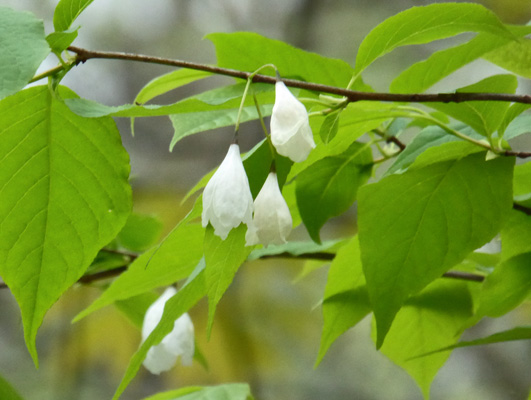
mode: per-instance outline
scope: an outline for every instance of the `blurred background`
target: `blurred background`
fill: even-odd
[[[178,367],[157,377],[142,369],[122,398],[132,400],[141,399],[156,392],[185,386],[234,382],[249,382],[257,399],[397,399],[421,399],[421,394],[407,374],[376,351],[370,337],[370,319],[366,320],[337,340],[317,370],[313,368],[319,344],[322,321],[319,303],[326,281],[327,265],[300,279],[303,262],[260,261],[244,266],[219,306],[211,341],[205,339],[206,302],[202,302],[191,312],[196,328],[198,343],[208,362],[208,370],[196,362],[193,367]],[[97,50],[122,51],[215,64],[214,46],[202,37],[211,32],[253,31],[329,57],[342,58],[353,65],[357,47],[370,30],[385,19],[410,7],[435,3],[427,0],[150,0],[95,0],[75,23],[83,26],[74,45]],[[106,399],[111,397],[140,341],[140,334],[116,308],[108,307],[73,325],[70,320],[101,292],[95,287],[75,286],[49,311],[37,339],[41,368],[36,371],[25,348],[18,307],[8,290],[0,290],[0,372],[29,400]],[[131,158],[135,211],[159,216],[167,233],[188,210],[191,203],[180,206],[180,199],[202,176],[221,162],[232,137],[232,129],[211,131],[183,139],[170,154],[168,150],[173,131],[168,117],[136,119],[134,139],[127,119],[116,120]],[[531,380],[529,343],[515,342],[454,351],[432,386],[433,399],[472,400],[526,399]],[[121,61],[92,60],[72,70],[63,81],[81,96],[110,105],[131,103],[140,89],[153,78],[172,70],[167,67]],[[393,77],[412,63],[451,43],[461,42],[471,36],[460,36],[426,46],[411,46],[397,50],[371,66],[363,78],[376,89],[385,91]],[[531,18],[531,0],[484,0],[479,2],[495,11],[505,23],[526,24]],[[477,61],[437,85],[433,90],[449,91],[502,70],[484,61]],[[57,0],[0,0],[0,5],[30,11],[44,20],[47,33],[52,32],[52,16]],[[531,313],[529,306],[500,319],[483,321],[468,335],[483,336],[523,322]],[[229,80],[216,78],[198,82],[161,97],[159,102],[169,103]],[[256,124],[248,123],[241,127],[241,151],[248,151],[261,137],[261,130]],[[355,224],[352,214],[325,226],[325,238],[352,231]],[[50,56],[40,69],[45,70],[56,65],[56,57]],[[521,80],[519,91],[530,93],[529,82]]]

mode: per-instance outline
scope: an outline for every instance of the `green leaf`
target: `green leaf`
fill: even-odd
[[[134,103],[137,104],[143,104],[154,98],[177,88],[198,80],[211,76],[211,73],[207,72],[183,68],[160,76],[152,80],[142,88],[136,97]]]
[[[394,93],[418,93],[423,92],[442,79],[462,67],[495,49],[501,50],[506,47],[513,46],[520,42],[503,36],[481,33],[464,44],[436,52],[426,59],[412,65],[393,80],[390,87],[390,91]],[[517,26],[511,27],[506,27],[516,36],[522,36],[531,33],[531,26]]]
[[[445,113],[452,117],[465,123],[472,127],[476,132],[484,136],[489,137],[498,129],[510,105],[510,102],[488,101],[473,101],[475,102],[457,103],[435,103],[429,104],[429,106]],[[503,93],[514,93],[518,84],[516,77],[512,75],[495,75],[484,79],[472,85],[461,88],[456,92],[467,93],[480,92]]]
[[[512,39],[514,37],[493,12],[478,4],[459,3],[445,3],[441,4],[433,4],[421,7],[413,7],[389,18],[376,27],[368,34],[360,45],[356,59],[355,73],[360,73],[375,60],[400,46],[422,44],[449,37],[465,32],[483,32]]]
[[[312,241],[302,242],[293,242],[291,241],[287,243],[279,245],[270,245],[267,247],[253,250],[246,260],[250,261],[273,256],[277,256],[295,257],[318,253],[327,253],[330,255],[330,259],[333,258],[334,253],[333,249],[335,248],[343,242],[343,240],[329,240],[319,244]]]
[[[525,38],[521,38],[520,40],[512,41],[504,46],[493,50],[482,57],[487,60],[509,71],[517,74],[528,79],[531,79],[531,66],[529,61],[531,58],[531,39]]]
[[[516,210],[511,210],[511,212],[507,222],[501,231],[502,247],[502,261],[508,260],[517,255],[529,252],[531,252],[531,242],[529,238],[531,234],[531,216]]]
[[[504,118],[501,123],[498,129],[498,137],[504,137],[509,125],[518,117],[525,111],[531,107],[531,104],[514,103],[510,106],[507,111]],[[507,133],[506,141],[513,137],[518,136],[520,133],[511,134]]]
[[[167,334],[172,331],[174,325],[174,321],[191,308],[206,294],[206,288],[204,274],[204,263],[200,263],[196,269],[185,284],[173,297],[169,299],[165,306],[163,315],[160,322],[143,343],[131,359],[127,369],[123,378],[113,397],[114,400],[119,398],[137,373],[148,352],[149,348],[160,343]]]
[[[19,12],[6,7],[0,7],[0,52],[2,59],[2,65],[0,69],[0,99],[15,93],[23,88],[32,78],[40,65],[51,51],[45,38],[43,21],[35,18],[34,15],[28,12]]]
[[[531,113],[526,113],[528,114],[523,114],[519,115],[512,120],[507,126],[504,130],[503,138],[506,140],[510,140],[527,133],[531,132]],[[511,106],[512,109],[515,105]]]
[[[531,253],[520,254],[502,263],[488,276],[483,284],[479,299],[479,306],[476,314],[480,317],[486,316],[493,317],[500,317],[518,306],[531,292]]]
[[[122,228],[131,210],[131,190],[128,183],[129,167],[128,155],[122,146],[119,133],[112,118],[87,119],[74,115],[45,85],[22,91],[0,102],[0,225],[0,273],[16,298],[21,310],[27,346],[36,364],[35,336],[46,312],[66,289],[81,277],[101,248],[110,242]],[[74,97],[73,91],[60,87],[62,97]]]
[[[458,348],[482,345],[492,344],[511,341],[522,340],[527,340],[531,339],[531,326],[522,326],[501,332],[496,333],[487,337],[470,341],[464,341],[453,345],[438,349],[429,353],[423,354],[420,356],[427,356],[436,352],[449,351]]]
[[[119,300],[114,303],[117,309],[121,311],[127,318],[131,323],[141,330],[145,314],[147,310],[150,306],[159,296],[154,292],[148,292],[122,300]]]
[[[183,138],[192,134],[222,127],[235,125],[238,115],[238,108],[232,109],[218,110],[198,112],[173,114],[169,116],[174,129],[174,134],[170,146],[170,151],[172,151],[177,142]],[[259,118],[255,106],[249,106],[243,108],[241,114],[240,121],[241,123]],[[263,105],[261,111],[263,116],[270,116],[272,109],[272,105]]]
[[[219,66],[244,71],[252,72],[267,64],[274,64],[278,69],[282,77],[296,78],[310,82],[325,84],[341,87],[346,87],[352,76],[352,68],[343,60],[327,58],[317,54],[298,49],[280,41],[267,38],[252,32],[238,32],[236,33],[218,33],[208,34],[206,38],[212,41],[215,46]],[[274,73],[273,69],[264,69],[261,74]]]
[[[369,300],[361,263],[358,237],[356,236],[340,248],[330,267],[322,307],[324,323],[319,351],[315,365],[319,364],[333,342],[342,334],[362,320],[372,310]]]
[[[55,9],[53,20],[54,27],[56,32],[64,31],[68,30],[73,22],[82,12],[87,6],[91,4],[93,0],[60,0]]]
[[[372,156],[369,144],[354,142],[347,151],[339,155],[324,158],[313,164],[298,175],[296,182],[297,205],[302,219],[312,239],[320,244],[320,230],[327,220],[344,212],[352,205],[356,198],[358,188],[366,182],[371,175],[372,167]]]
[[[56,53],[60,53],[66,49],[76,39],[78,35],[78,31],[79,27],[78,28],[70,29],[66,31],[62,32],[54,32],[48,35],[46,39],[52,51]]]
[[[127,249],[138,252],[144,251],[155,244],[158,240],[162,231],[163,225],[161,221],[156,217],[133,213],[129,217],[125,225],[120,232],[117,238],[120,245]]]
[[[3,400],[24,400],[11,385],[1,376],[0,377],[0,398]]]
[[[425,399],[429,398],[430,386],[437,372],[447,360],[450,354],[435,354],[425,357],[414,357],[441,347],[454,344],[465,329],[466,323],[472,316],[472,300],[466,284],[440,280],[430,285],[418,295],[410,299],[398,313],[394,322],[380,351],[394,362],[409,373],[421,389]]]
[[[341,113],[337,112],[327,116],[323,122],[321,126],[319,134],[323,143],[328,144],[336,135],[338,131],[339,125],[339,120]]]
[[[237,271],[246,259],[253,247],[245,247],[245,238],[246,226],[242,223],[239,227],[232,229],[227,238],[223,240],[214,234],[213,228],[209,225],[206,230],[204,239],[205,275],[209,306],[209,311],[207,327],[207,336],[210,336],[216,308],[219,301],[232,282]]]
[[[386,175],[403,172],[415,162],[419,156],[424,155],[417,165],[427,163],[432,163],[449,160],[447,156],[454,159],[461,158],[457,155],[462,150],[465,157],[467,151],[483,151],[483,149],[462,140],[450,134],[438,126],[428,126],[420,131],[415,137],[399,155],[386,173]],[[462,133],[477,139],[482,137],[478,135],[471,129],[467,128],[461,129],[457,128]]]
[[[212,386],[184,388],[155,395],[149,397],[143,400],[172,400],[176,399],[185,400],[245,400],[252,399],[250,388],[248,384],[242,383],[233,383],[216,386]]]
[[[381,346],[395,316],[401,306],[408,297],[418,292],[473,251],[487,242],[498,233],[512,207],[511,190],[513,161],[509,158],[499,158],[484,162],[484,152],[457,160],[443,162],[407,172],[401,175],[391,175],[374,184],[366,185],[360,188],[358,196],[358,223],[363,266],[368,288],[378,327],[377,346]]]
[[[126,299],[146,292],[158,287],[170,285],[188,276],[199,262],[203,254],[201,246],[204,231],[199,224],[187,223],[186,218],[166,237],[162,243],[143,254],[134,261],[125,272],[115,279],[106,291],[87,308],[80,313],[74,318],[74,322],[78,321],[93,312],[118,300]]]

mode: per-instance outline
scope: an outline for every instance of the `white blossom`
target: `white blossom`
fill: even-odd
[[[289,90],[282,81],[278,81],[275,86],[275,101],[272,112],[270,124],[272,142],[278,153],[289,158],[295,162],[300,162],[305,160],[312,149],[315,148],[315,144],[310,126],[307,112],[305,107]]]
[[[286,238],[290,234],[292,227],[292,218],[288,207],[280,191],[276,173],[270,172],[254,203],[254,217],[252,223],[248,225],[248,229],[246,235],[246,245],[252,245],[260,243],[266,246],[270,244],[282,244],[287,242]]]
[[[167,335],[163,339],[159,344],[151,347],[148,352],[143,364],[152,374],[159,374],[172,368],[180,355],[181,363],[186,366],[192,364],[194,352],[194,326],[189,316],[186,312],[175,321],[173,330]],[[142,342],[144,342],[160,321],[162,317],[165,304],[171,297],[177,293],[176,289],[172,287],[168,287],[165,291],[148,309],[145,315],[142,328]]]
[[[250,190],[248,179],[243,166],[240,156],[239,146],[233,143],[229,148],[228,152],[225,158],[206,186],[203,195],[202,226],[206,227],[209,221],[215,229],[214,233],[222,239],[225,240],[231,229],[236,227],[243,223],[248,224],[252,221],[253,199]]]

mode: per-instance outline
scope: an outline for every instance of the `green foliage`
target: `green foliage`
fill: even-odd
[[[232,230],[226,239],[222,240],[214,234],[213,228],[209,225],[205,233],[204,251],[205,263],[205,276],[209,305],[209,312],[207,330],[207,334],[209,337],[213,324],[215,311],[218,303],[225,292],[231,283],[238,269],[245,260],[251,251],[253,247],[245,247],[245,227],[242,223],[238,228]]]
[[[389,176],[376,183],[362,187],[359,192],[359,230],[362,261],[369,294],[377,322],[377,347],[381,346],[396,314],[408,297],[418,292],[464,258],[468,253],[489,241],[501,228],[511,208],[511,186],[513,161],[507,158],[484,161],[484,154],[480,153],[457,160],[442,162],[395,176]],[[438,245],[441,240],[445,245]]]
[[[54,26],[56,32],[65,31],[69,29],[71,25],[75,20],[82,12],[86,7],[91,4],[93,0],[60,0],[56,7],[53,18],[53,22]]]
[[[509,38],[515,38],[510,32],[492,12],[477,4],[468,4],[449,3],[445,4],[433,4],[422,7],[414,7],[400,13],[386,20],[371,31],[360,45],[356,59],[356,73],[361,72],[375,60],[380,57],[400,46],[426,43],[456,35],[465,32],[482,32]]]
[[[25,12],[20,12],[4,7],[0,7],[0,54],[2,54],[2,62],[0,70],[0,99],[15,93],[23,88],[30,80],[43,60],[44,60],[51,51],[45,39],[43,21],[35,18],[32,14]]]
[[[314,241],[320,243],[319,231],[327,220],[344,212],[350,207],[356,198],[358,188],[366,182],[371,175],[372,165],[372,157],[369,146],[355,142],[347,151],[337,156],[326,157],[313,164],[298,175],[296,190],[298,208],[302,219],[310,235]]]
[[[155,217],[132,213],[129,160],[112,117],[125,118],[167,116],[174,127],[169,150],[187,136],[272,115],[275,85],[241,80],[191,95],[172,104],[145,104],[176,89],[217,74],[195,69],[193,62],[149,81],[130,104],[111,106],[78,97],[58,82],[81,62],[89,62],[93,55],[77,57],[66,48],[84,31],[72,24],[92,0],[59,0],[53,19],[55,31],[45,35],[43,22],[28,13],[0,7],[0,223],[0,275],[20,306],[26,344],[37,365],[36,334],[48,310],[77,280],[101,288],[101,296],[76,316],[75,322],[104,307],[114,305],[138,328],[159,287],[176,284],[179,292],[167,302],[160,323],[133,356],[113,399],[118,399],[136,375],[151,346],[160,343],[173,327],[174,321],[203,298],[209,299],[206,332],[210,336],[217,307],[245,261],[276,258],[308,260],[301,276],[332,261],[322,299],[323,327],[316,365],[320,363],[334,341],[373,311],[376,348],[411,375],[428,399],[431,382],[454,348],[531,338],[529,325],[517,327],[482,339],[457,343],[462,333],[485,317],[498,318],[528,302],[531,288],[531,162],[524,163],[530,152],[511,152],[512,139],[531,133],[529,107],[522,95],[520,102],[490,101],[426,102],[435,112],[403,102],[395,103],[384,93],[356,93],[367,101],[339,97],[338,88],[373,92],[363,81],[362,72],[377,60],[400,46],[428,43],[463,33],[475,33],[463,43],[435,52],[396,75],[389,90],[396,93],[420,93],[480,57],[513,72],[466,83],[457,93],[519,93],[517,75],[529,78],[530,26],[504,25],[491,11],[475,3],[440,3],[408,9],[384,21],[369,33],[359,47],[354,69],[345,61],[321,56],[251,32],[213,33],[207,36],[215,45],[218,67],[273,76],[276,67],[281,77],[299,80],[290,89],[310,111],[310,123],[316,145],[305,161],[295,163],[277,154],[268,137],[255,145],[242,159],[252,195],[256,198],[273,164],[295,227],[303,223],[312,240],[295,241],[298,231],[284,245],[245,247],[246,226],[242,224],[222,240],[200,222],[203,199],[199,196],[190,212],[161,241],[162,222]],[[208,387],[192,386],[150,396],[145,400],[182,399],[191,400],[252,399],[248,384],[230,384]],[[348,226],[321,241],[321,228],[331,218],[343,215],[357,201],[357,226]],[[502,249],[494,255],[473,251],[500,235]],[[39,76],[33,75],[52,50],[60,64]],[[0,398],[20,399],[7,382],[0,378]],[[211,171],[191,189],[185,200],[204,187],[212,175]],[[49,77],[48,85],[24,88],[31,81]],[[439,279],[450,270],[459,280]],[[107,284],[97,284],[99,277],[112,278]],[[423,98],[410,96],[411,104]]]
[[[5,380],[1,375],[0,378],[0,397],[4,400],[24,400],[9,383],[9,382]]]
[[[116,236],[124,224],[131,208],[131,192],[127,181],[129,172],[128,157],[122,146],[117,128],[111,118],[86,119],[73,114],[46,85],[25,90],[0,102],[0,136],[2,140],[0,151],[0,185],[2,189],[2,201],[0,207],[0,220],[2,224],[0,235],[0,272],[17,300],[21,309],[27,346],[37,365],[37,356],[34,342],[36,334],[46,312],[66,289],[81,277],[99,250]],[[60,89],[63,97],[73,97],[73,93],[66,89]]]

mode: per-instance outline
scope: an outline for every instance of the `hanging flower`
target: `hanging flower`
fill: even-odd
[[[292,227],[292,218],[288,207],[280,191],[276,173],[270,172],[254,203],[254,217],[252,223],[248,225],[248,229],[246,235],[246,245],[252,245],[261,243],[265,246],[272,244],[282,244],[287,242],[286,238],[290,234]]]
[[[300,162],[305,160],[312,149],[315,148],[315,144],[310,126],[307,112],[305,107],[289,90],[282,81],[278,81],[275,86],[275,102],[273,107],[270,125],[271,127],[271,139],[278,153],[289,158],[295,162]]]
[[[188,366],[192,364],[194,352],[194,327],[189,315],[185,313],[175,321],[173,330],[167,335],[163,339],[159,344],[151,347],[148,352],[143,364],[150,372],[157,375],[164,371],[171,369],[180,355],[182,365]],[[144,342],[161,320],[165,304],[171,297],[177,293],[176,289],[172,287],[168,287],[164,293],[149,307],[145,315],[142,328],[142,342]]]
[[[238,226],[242,223],[248,224],[252,221],[253,201],[248,180],[240,156],[239,146],[232,143],[225,158],[218,169],[207,184],[203,194],[202,226],[206,227],[210,221],[214,229],[214,233],[222,239],[225,240],[230,230]]]

